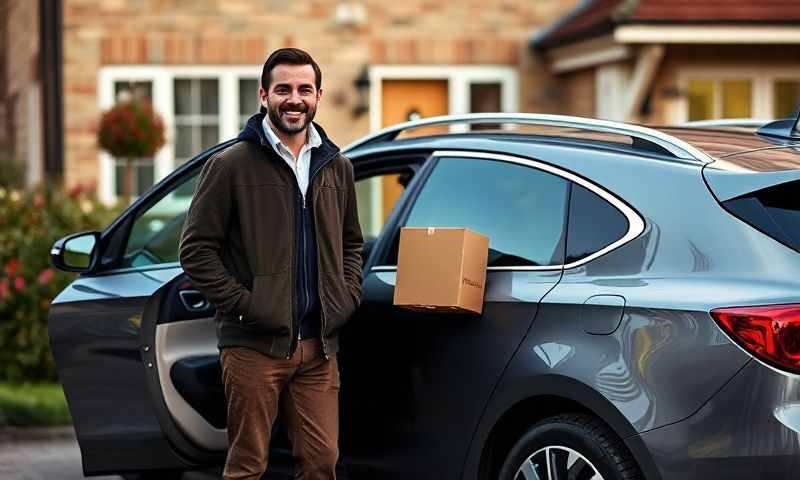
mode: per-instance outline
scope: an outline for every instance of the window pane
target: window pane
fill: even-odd
[[[191,187],[189,196],[179,196],[176,191],[170,193],[140,215],[134,222],[123,259],[123,266],[141,266],[178,261],[179,239],[189,204],[194,184],[199,171],[185,181],[179,188]]]
[[[218,114],[219,110],[218,101],[218,83],[216,79],[204,79],[199,81],[201,86],[200,91],[201,109],[200,113],[208,115],[211,114]]]
[[[115,160],[115,195],[120,196],[124,194],[125,173],[125,165],[124,161],[119,161]]]
[[[191,80],[182,79],[176,79],[174,82],[174,92],[175,114],[178,115],[183,115],[197,113],[192,107],[192,89]]]
[[[259,81],[255,79],[239,79],[239,114],[242,116],[249,116],[249,115],[259,111],[260,103],[258,95]]]
[[[723,102],[722,109],[722,114],[723,118],[751,118],[751,109],[752,93],[751,82],[746,80],[728,80],[722,82],[722,98]]]
[[[152,102],[152,81],[114,81],[114,97],[116,102],[123,100],[133,100],[145,102],[151,104]]]
[[[201,128],[201,151],[214,145],[218,144],[219,133],[219,129],[218,125],[206,125]],[[199,150],[198,152],[194,152],[194,154],[200,153]]]
[[[192,133],[193,127],[186,125],[177,125],[175,132],[175,158],[188,158],[199,152],[193,152]]]
[[[152,161],[144,160],[142,161],[134,161],[132,172],[133,177],[132,182],[132,196],[138,196],[145,192],[154,185],[154,169]],[[114,167],[115,169],[115,185],[114,187],[115,195],[120,196],[124,194],[125,174],[125,161],[115,159]]]
[[[502,110],[501,105],[501,84],[497,83],[492,83],[488,84],[470,84],[470,113],[499,112]],[[477,124],[471,126],[471,130],[495,130],[501,127],[495,124]]]
[[[406,226],[427,227],[466,227],[488,236],[490,240],[488,265],[492,266],[559,265],[563,260],[563,242],[568,182],[562,178],[529,167],[506,162],[456,158],[442,158],[426,183],[410,214]]]
[[[412,170],[402,173],[391,173],[359,180],[355,184],[360,225],[365,236],[377,237],[398,201],[405,190],[413,175]]]
[[[712,119],[714,118],[714,82],[711,80],[690,80],[688,88],[689,118],[690,121]]]
[[[140,195],[144,193],[154,185],[154,169],[151,162],[142,162],[136,166],[135,170],[136,174],[136,181],[135,185],[136,191],[136,195]]]
[[[577,184],[573,183],[570,203],[566,263],[570,263],[586,257],[598,251],[624,236],[629,227],[627,218],[618,210],[608,202],[593,192]]]
[[[773,112],[774,118],[779,119],[791,117],[795,110],[800,104],[800,81],[796,80],[783,80],[774,82],[774,89]]]

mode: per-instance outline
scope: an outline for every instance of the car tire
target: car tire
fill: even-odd
[[[515,444],[506,458],[499,475],[499,480],[552,480],[556,478],[573,478],[589,480],[643,480],[644,476],[627,448],[619,437],[606,425],[597,418],[583,414],[564,414],[547,418],[533,425]]]

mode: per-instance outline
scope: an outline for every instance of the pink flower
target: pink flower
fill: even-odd
[[[9,292],[9,284],[8,279],[4,278],[5,279],[0,280],[0,300],[4,299],[8,296]]]
[[[45,285],[50,282],[54,275],[54,272],[52,268],[46,268],[39,273],[37,277],[37,282],[42,285]]]
[[[14,280],[13,287],[18,291],[23,291],[25,287],[25,281],[23,277],[21,276],[17,276]]]
[[[20,266],[20,262],[17,258],[13,258],[7,262],[4,268],[7,275],[9,277],[13,276],[18,270]]]

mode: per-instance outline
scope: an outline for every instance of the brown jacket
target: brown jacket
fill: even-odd
[[[290,357],[294,351],[299,330],[298,297],[318,297],[321,317],[321,336],[326,357],[339,351],[337,331],[359,306],[361,292],[363,239],[358,217],[352,164],[315,124],[322,138],[322,145],[313,150],[306,204],[314,214],[307,217],[312,224],[315,242],[307,240],[300,219],[300,194],[294,174],[268,143],[260,126],[264,114],[255,114],[235,143],[212,155],[204,165],[190,206],[180,242],[180,261],[190,280],[218,310],[215,317],[220,349],[229,346],[246,346],[274,357]],[[314,281],[296,282],[300,272]],[[303,252],[309,244],[316,245],[312,252]],[[312,266],[303,258],[315,258]]]

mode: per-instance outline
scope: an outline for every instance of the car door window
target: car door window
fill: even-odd
[[[569,182],[563,178],[525,165],[503,161],[474,158],[442,157],[423,187],[404,225],[411,227],[466,227],[489,237],[489,266],[549,266],[562,264]],[[393,248],[387,263],[396,266],[397,249]]]
[[[355,182],[360,226],[365,240],[374,240],[379,235],[396,204],[413,176],[413,171],[410,167],[397,171],[383,172],[379,174],[370,175]]]
[[[567,244],[566,263],[571,263],[582,259],[602,249],[623,237],[628,232],[629,224],[627,217],[607,201],[595,193],[578,184],[573,184],[571,195]]]
[[[175,186],[163,197],[150,207],[138,213],[133,225],[123,258],[123,267],[138,267],[179,261],[179,242],[182,229],[191,200],[191,193],[194,189],[199,173],[199,169]]]

